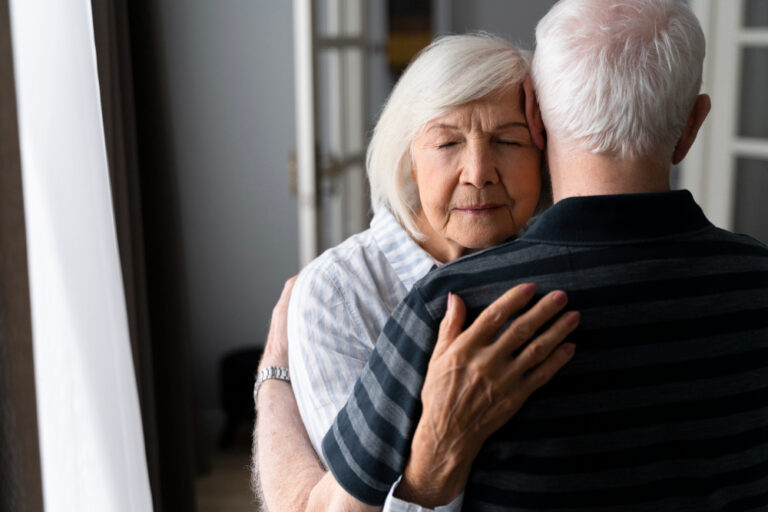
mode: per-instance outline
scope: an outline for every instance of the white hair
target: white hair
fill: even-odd
[[[693,12],[681,0],[560,0],[536,27],[537,44],[532,65],[532,74],[545,124],[551,137],[574,148],[625,158],[670,158],[681,135],[701,86],[705,43],[704,34]]]
[[[367,168],[374,211],[387,207],[407,231],[417,239],[423,238],[414,221],[414,215],[420,208],[418,191],[412,177],[412,146],[414,140],[431,120],[440,117],[465,104],[520,85],[530,71],[529,53],[519,49],[503,39],[486,34],[446,36],[435,40],[412,61],[394,88],[381,113],[367,151]]]

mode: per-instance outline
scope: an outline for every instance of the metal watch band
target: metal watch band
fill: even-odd
[[[290,377],[288,368],[275,366],[269,366],[260,370],[256,376],[256,380],[254,386],[253,395],[255,401],[260,387],[263,382],[267,380],[274,379],[282,380],[290,383]]]

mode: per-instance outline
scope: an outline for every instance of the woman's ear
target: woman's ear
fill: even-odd
[[[545,142],[544,127],[531,76],[530,75],[525,78],[523,85],[523,89],[525,108],[525,114],[532,140],[532,141],[539,149],[543,151],[545,147]]]

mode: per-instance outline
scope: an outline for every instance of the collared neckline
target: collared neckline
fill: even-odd
[[[695,233],[713,227],[687,190],[665,192],[574,197],[563,199],[542,214],[538,220],[520,239],[525,241],[575,244],[581,245],[635,243]]]
[[[409,291],[414,284],[431,270],[437,263],[430,255],[415,242],[407,232],[397,221],[391,212],[387,208],[382,208],[374,215],[370,226],[372,235],[395,272],[397,276]]]

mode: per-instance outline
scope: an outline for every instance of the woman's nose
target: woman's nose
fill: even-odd
[[[461,182],[479,188],[494,184],[499,182],[499,174],[489,148],[479,145],[474,146],[470,145],[467,149],[467,153],[463,161],[463,166],[461,174]]]

